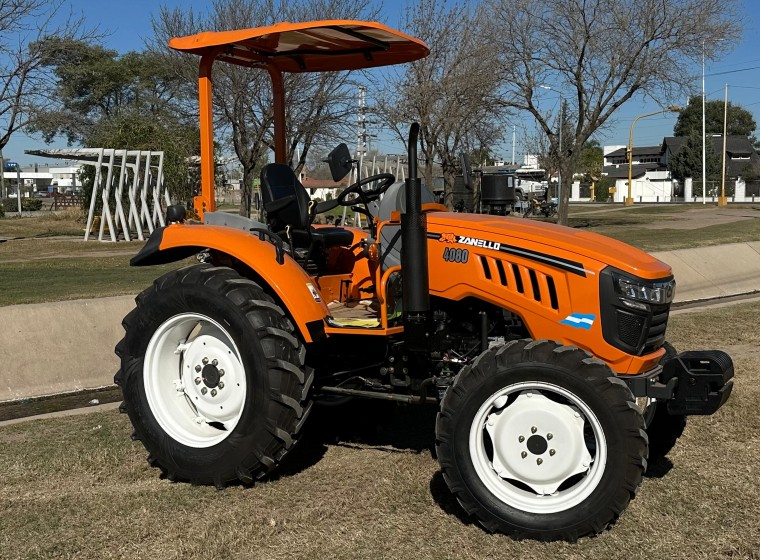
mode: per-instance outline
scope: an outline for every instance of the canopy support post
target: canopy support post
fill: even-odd
[[[286,159],[285,101],[285,94],[282,73],[277,69],[271,65],[267,65],[267,70],[271,78],[274,106],[274,135],[275,163],[287,164]]]
[[[219,51],[213,50],[202,56],[199,67],[199,78],[198,82],[199,92],[200,135],[201,175],[201,195],[194,197],[194,210],[203,221],[204,212],[213,212],[215,208],[214,183],[214,170],[215,164],[213,130],[212,66]]]

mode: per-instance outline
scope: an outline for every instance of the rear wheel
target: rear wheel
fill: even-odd
[[[221,487],[236,479],[248,484],[273,469],[293,446],[310,409],[309,389],[313,378],[303,367],[304,348],[294,335],[291,323],[256,283],[240,277],[234,270],[201,264],[171,272],[160,278],[137,298],[137,307],[124,319],[125,337],[115,348],[122,362],[114,381],[121,386],[124,399],[122,409],[128,413],[134,427],[134,438],[140,440],[149,452],[149,462],[170,478]]]
[[[436,426],[436,448],[445,480],[465,510],[476,517],[485,528],[523,538],[574,540],[583,535],[597,533],[615,521],[636,493],[646,467],[647,444],[641,416],[626,385],[602,362],[591,358],[581,350],[547,341],[513,341],[502,347],[484,352],[473,364],[462,371],[444,397]]]

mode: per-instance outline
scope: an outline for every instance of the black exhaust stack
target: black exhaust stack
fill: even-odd
[[[410,129],[408,147],[408,160],[409,172],[405,184],[405,212],[401,216],[401,224],[402,242],[401,257],[403,288],[403,304],[405,316],[405,342],[411,351],[427,351],[428,347],[429,314],[430,310],[426,216],[421,212],[421,181],[417,173],[417,148],[419,124],[413,123]]]

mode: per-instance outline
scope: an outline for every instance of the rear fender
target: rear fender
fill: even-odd
[[[326,305],[314,287],[310,278],[298,264],[286,254],[282,265],[277,263],[276,250],[273,244],[247,232],[229,227],[191,224],[173,224],[164,228],[156,229],[140,252],[131,259],[131,266],[146,266],[174,262],[190,256],[206,249],[210,249],[230,255],[255,271],[277,295],[296,324],[305,342],[312,342],[324,336],[323,319],[329,314]]]

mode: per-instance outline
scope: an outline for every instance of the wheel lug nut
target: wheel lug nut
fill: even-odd
[[[533,426],[532,428],[531,426],[531,433],[534,434],[537,432],[537,427]]]
[[[195,368],[195,370],[196,372],[200,372],[202,368],[201,367],[200,365],[196,365]]]
[[[548,441],[549,440],[553,439],[553,435],[552,433],[548,433],[546,437],[547,437]]]
[[[523,435],[519,436],[518,440],[520,443],[524,442],[525,439]]]
[[[554,456],[556,453],[557,452],[553,449],[549,449],[551,450],[549,452],[550,456]]]
[[[225,375],[225,373],[223,369],[220,369],[219,371],[219,375],[220,377]]]
[[[207,391],[207,388],[205,387],[204,386],[201,390],[202,395],[206,395]]]
[[[205,356],[202,360],[202,363],[205,365],[207,365],[209,362],[208,358],[206,357]]]
[[[201,383],[201,379],[200,377],[196,377],[194,380],[195,384],[198,385]]]
[[[523,451],[522,453],[521,451],[521,456],[523,459],[527,457],[527,452]]]
[[[218,384],[218,387],[220,390],[224,388],[224,383],[220,381]]]
[[[541,465],[543,462],[544,461],[540,458],[538,458],[536,462],[537,462],[537,465]]]
[[[211,392],[211,396],[214,397],[217,395],[217,391],[216,389],[212,389]]]
[[[218,365],[218,361],[217,359],[213,359],[211,363],[212,363],[212,365],[216,367]]]

